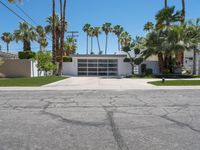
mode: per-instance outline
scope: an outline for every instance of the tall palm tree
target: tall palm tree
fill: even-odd
[[[7,54],[9,51],[9,45],[12,40],[13,42],[13,36],[10,32],[6,32],[2,34],[1,38],[7,45]]]
[[[91,39],[91,47],[90,54],[93,54],[93,37],[95,36],[93,30],[94,32],[94,28],[92,27],[90,27],[88,31],[88,34]]]
[[[47,27],[49,30],[47,31],[51,32],[52,36],[52,61],[55,66],[56,64],[56,60],[57,62],[56,57],[57,57],[56,52],[56,33],[55,18],[55,0],[52,0],[52,17],[51,15],[52,19],[53,20],[49,19],[48,21],[50,22],[47,22],[51,25],[48,27]],[[55,75],[57,71],[56,72],[56,68],[55,71],[52,73]],[[45,26],[45,31],[46,29],[46,28]]]
[[[102,29],[105,33],[106,35],[106,39],[105,50],[105,54],[107,54],[108,44],[108,34],[113,31],[112,24],[110,23],[104,23],[102,27]]]
[[[8,0],[8,2],[13,3],[17,2],[15,1],[22,2],[22,0]]]
[[[170,26],[170,25],[180,21],[181,19],[181,13],[180,11],[176,11],[175,13],[175,7],[173,6],[174,7],[169,7],[162,9],[157,13],[155,17],[156,21],[156,29],[158,30],[163,29]]]
[[[60,44],[59,39],[61,32],[61,26],[60,17],[57,15],[55,15],[54,18],[54,23],[53,21],[53,17],[51,16],[47,17],[46,21],[48,24],[45,28],[46,33],[53,34],[53,26],[55,26],[55,30],[54,28],[55,32],[54,34],[55,42],[54,40],[55,44],[55,56],[56,58],[59,54],[59,46]],[[67,22],[65,22],[65,31],[67,31],[67,26],[68,26]]]
[[[190,41],[188,45],[190,45],[190,49],[193,50],[193,74],[196,74],[197,60],[197,53],[199,53],[199,49],[198,48],[200,41],[200,18],[195,19],[197,20],[189,20],[188,23],[189,28],[188,26],[187,38],[188,37]]]
[[[120,51],[120,37],[121,33],[125,30],[124,29],[122,26],[118,25],[114,26],[114,28],[113,32],[114,32],[118,39],[118,51]]]
[[[165,8],[169,7],[168,6],[168,0],[164,0]]]
[[[41,26],[37,26],[36,29],[37,37],[37,41],[40,45],[40,51],[44,50],[44,49],[48,44],[46,37],[46,34],[45,29]]]
[[[61,76],[62,74],[63,64],[63,60],[64,46],[65,30],[65,24],[66,20],[65,22],[66,14],[66,10],[67,0],[64,0],[64,3],[63,0],[60,0],[60,14],[61,24],[61,28],[60,43],[59,56],[59,60],[58,75]]]
[[[31,41],[35,41],[36,39],[36,34],[33,28],[32,27],[28,27],[30,26],[25,22],[20,22],[19,29],[14,31],[14,38],[16,41],[16,42],[20,41],[23,42],[23,50],[26,51],[31,51]]]
[[[86,48],[86,54],[88,54],[89,48],[89,30],[91,26],[90,24],[85,24],[83,28],[83,30],[87,35]]]
[[[185,21],[185,0],[182,0],[182,10],[181,17],[182,15],[182,20],[181,20],[183,24]]]
[[[94,27],[93,30],[93,35],[96,37],[99,51],[99,54],[101,54],[101,50],[99,40],[99,34],[101,34],[101,28],[99,27]]]

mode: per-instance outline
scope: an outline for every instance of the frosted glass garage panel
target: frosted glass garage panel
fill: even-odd
[[[78,75],[81,76],[117,76],[118,74],[118,60],[116,59],[79,59],[78,62]]]

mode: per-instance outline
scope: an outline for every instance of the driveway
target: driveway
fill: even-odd
[[[156,89],[154,90],[165,89],[200,89],[200,86],[186,86],[188,87],[181,86],[183,87],[179,86],[175,87],[176,86],[163,86],[163,87],[151,85],[147,83],[151,81],[157,81],[162,79],[139,79],[119,78],[115,78],[95,77],[72,77],[70,78],[63,80],[47,85],[46,85],[42,87],[47,89],[68,90],[113,90],[131,90],[136,89],[145,90],[149,90]]]
[[[71,89],[110,89],[128,89],[143,88],[147,88],[152,87],[154,86],[146,83],[151,80],[141,79],[137,79],[119,78],[115,78],[97,77],[71,77],[71,78],[47,85],[43,86],[46,87],[53,87]],[[153,80],[155,80],[154,78]]]
[[[199,90],[138,90],[115,91],[109,90],[104,91],[102,90],[74,91],[72,90],[68,91],[0,91],[0,150],[199,150],[200,146],[200,102],[199,100],[200,94]]]

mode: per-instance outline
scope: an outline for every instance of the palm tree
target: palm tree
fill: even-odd
[[[54,34],[55,42],[54,40],[55,44],[55,56],[56,58],[59,54],[59,44],[60,46],[59,42],[59,38],[61,33],[61,26],[60,17],[57,15],[55,15],[54,18],[55,21],[53,23],[53,17],[51,16],[47,17],[46,21],[48,24],[45,28],[46,33],[53,34],[52,31],[53,33],[53,26],[55,26],[55,34],[54,32],[55,36]],[[65,31],[67,31],[67,28],[68,24],[69,23],[65,22]]]
[[[92,27],[90,27],[88,31],[88,35],[90,36],[91,40],[91,50],[90,54],[93,54],[93,37],[95,36],[93,30],[94,32],[94,28]]]
[[[185,0],[182,0],[182,11],[181,15],[182,19],[181,22],[184,23],[185,21]]]
[[[8,2],[13,3],[15,3],[17,1],[22,2],[22,0],[8,0]]]
[[[93,35],[96,37],[99,51],[99,54],[101,54],[101,50],[99,40],[99,34],[101,34],[101,28],[99,27],[94,27],[93,30]]]
[[[13,42],[13,36],[10,32],[6,32],[2,34],[1,38],[7,45],[7,54],[9,51],[9,45],[12,40]]]
[[[58,75],[60,76],[62,75],[63,63],[63,58],[64,48],[64,43],[65,33],[66,29],[65,31],[65,26],[66,20],[65,22],[66,14],[66,8],[67,0],[64,0],[64,3],[63,0],[60,0],[60,17],[61,21],[60,19],[61,24],[61,28],[60,41],[59,57],[59,62],[58,71]]]
[[[114,26],[114,28],[113,32],[114,32],[118,39],[118,51],[120,51],[120,37],[121,33],[125,30],[124,29],[122,26],[118,25]]]
[[[154,29],[154,24],[151,22],[147,22],[144,26],[144,31],[150,31]]]
[[[55,18],[55,0],[52,0],[52,21],[49,17],[48,23],[51,25],[47,27],[49,29],[48,31],[51,32],[52,36],[52,61],[55,66],[56,64],[56,60],[57,62],[56,57],[57,57],[56,52],[56,33]],[[56,72],[56,68],[55,71],[52,73],[55,75],[57,71]],[[47,32],[48,33],[47,31],[45,26],[46,33]]]
[[[120,42],[122,46],[122,47],[126,47],[130,46],[131,42],[132,42],[132,38],[130,34],[127,32],[123,32],[122,34],[121,32],[120,38]]]
[[[108,42],[108,34],[113,31],[112,24],[110,23],[105,23],[104,25],[103,23],[102,29],[105,33],[106,35],[106,39],[105,50],[105,54],[107,54]]]
[[[75,54],[77,47],[76,43],[75,45],[76,42],[74,38],[70,37],[66,39],[68,40],[65,41],[64,47],[65,55],[68,56],[71,54]]]
[[[37,41],[40,45],[40,51],[44,50],[44,49],[48,44],[46,37],[46,34],[45,29],[41,26],[37,26],[36,29],[37,37]]]
[[[36,34],[33,28],[32,27],[28,27],[30,26],[25,22],[20,22],[19,29],[17,30],[15,30],[14,34],[14,38],[16,41],[16,42],[20,41],[23,42],[23,50],[26,51],[31,51],[31,41],[35,41],[36,39]]]
[[[156,29],[158,30],[163,29],[168,27],[172,24],[180,21],[181,19],[181,12],[179,11],[175,12],[175,7],[173,6],[174,7],[169,7],[162,9],[156,14],[155,18],[157,22],[156,23]]]
[[[189,20],[188,23],[189,28],[188,26],[187,37],[188,37],[190,41],[189,44],[188,43],[190,49],[193,50],[193,74],[196,74],[197,58],[196,60],[197,56],[197,53],[199,53],[199,49],[198,48],[200,41],[200,18],[195,19],[197,20]]]
[[[89,49],[88,51],[89,47],[89,43],[88,45],[89,41],[89,30],[91,26],[90,24],[85,24],[83,28],[83,30],[87,35],[87,39],[86,44],[87,42],[86,47],[86,54],[88,54],[88,53]]]
[[[165,6],[166,9],[168,6],[168,0],[164,0]]]

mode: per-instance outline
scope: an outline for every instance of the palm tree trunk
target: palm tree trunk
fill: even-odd
[[[193,50],[193,73],[195,76],[196,72],[196,50]]]
[[[55,0],[52,0],[52,56],[53,54],[52,61],[55,66],[56,64],[56,44],[55,37],[56,39],[55,25]],[[53,74],[54,74],[55,76],[56,72],[55,70]]]
[[[120,51],[120,37],[118,35],[118,51]]]
[[[158,57],[159,69],[160,73],[162,73],[164,68],[163,64],[164,66],[163,54],[162,53],[158,53]]]
[[[97,41],[99,50],[99,55],[101,51],[99,40],[99,37],[97,35],[96,39],[97,37]]]
[[[61,23],[61,36],[60,41],[61,39],[60,46],[60,57],[59,62],[58,75],[60,76],[62,75],[63,63],[63,55],[64,41],[65,27],[65,23],[66,9],[66,0],[64,0],[64,6],[63,8],[62,0],[60,0],[60,9]]]
[[[7,43],[7,54],[9,51],[9,43]]]
[[[168,0],[164,0],[165,2],[165,8],[169,7],[168,6]]]
[[[91,37],[91,53],[90,54],[94,53],[93,52],[93,37]]]
[[[86,53],[88,56],[88,51],[89,43],[88,45],[89,41],[89,36],[87,32],[87,42],[86,46],[87,44],[86,49]]]
[[[105,50],[105,54],[107,54],[108,41],[108,34],[106,34],[106,41]]]
[[[182,0],[182,12],[181,17],[182,15],[182,20],[181,20],[183,24],[185,21],[185,0]]]

